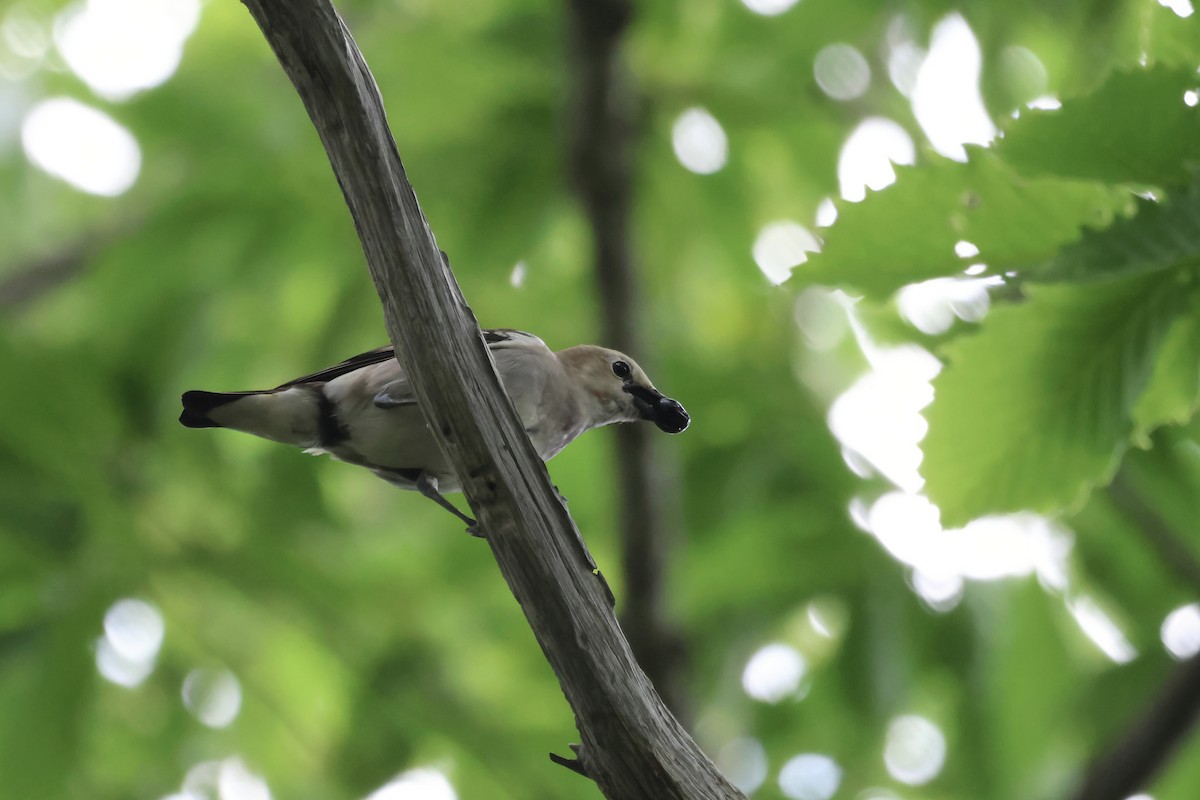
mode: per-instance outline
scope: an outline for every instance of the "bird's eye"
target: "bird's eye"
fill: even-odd
[[[617,361],[612,364],[612,369],[615,375],[624,381],[630,380],[632,376],[630,365],[623,361]]]

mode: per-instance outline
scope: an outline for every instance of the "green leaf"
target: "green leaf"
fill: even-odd
[[[1200,60],[1200,20],[1193,14],[1182,18],[1173,10],[1157,2],[1144,4],[1140,10],[1140,45],[1150,62],[1159,65],[1169,65],[1192,70]]]
[[[1200,86],[1195,70],[1167,66],[1133,72],[1114,73],[1099,89],[1088,95],[1064,102],[1060,110],[1025,112],[1012,126],[996,149],[1007,163],[1022,173],[1119,183],[1149,184],[1166,187],[1189,181],[1193,169],[1200,164],[1200,108],[1186,105],[1183,94]]]
[[[1116,220],[1109,228],[1100,231],[1088,230],[1080,241],[1066,247],[1044,267],[1029,271],[1029,279],[1051,281],[1102,278],[1194,265],[1200,261],[1200,185],[1194,184],[1186,191],[1161,203],[1150,200],[1139,199],[1135,216]]]
[[[1200,319],[1193,308],[1193,313],[1177,320],[1166,335],[1146,389],[1133,408],[1133,419],[1135,426],[1135,440],[1140,446],[1149,447],[1149,434],[1158,427],[1168,424],[1184,424],[1191,419],[1200,403]]]
[[[1032,510],[1048,513],[1078,502],[1094,484],[1108,480],[1133,428],[1132,412],[1149,380],[1161,345],[1187,297],[1175,275],[1151,274],[1086,285],[1031,287],[1028,302],[994,310],[977,335],[956,341],[947,350],[949,365],[934,382],[935,399],[927,415],[930,431],[923,445],[923,470],[930,498],[941,507],[944,525],[955,526],[986,513]]]
[[[840,217],[830,231],[823,251],[793,273],[793,281],[850,286],[874,298],[884,298],[904,285],[934,278],[961,274],[969,264],[955,253],[954,244],[963,239],[976,245],[992,272],[1002,272],[1049,260],[1060,246],[1077,238],[1082,225],[1103,226],[1111,220],[1113,211],[1127,204],[1126,195],[1096,184],[1050,178],[1029,180],[1019,177],[988,151],[973,150],[967,163],[942,160],[916,168],[900,169],[896,185],[868,196],[862,203],[840,205]]]

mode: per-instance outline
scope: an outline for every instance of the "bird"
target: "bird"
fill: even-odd
[[[181,396],[183,408],[179,421],[188,428],[229,428],[361,466],[398,488],[416,491],[431,499],[468,524],[468,532],[478,535],[475,522],[442,495],[461,490],[453,469],[441,451],[420,410],[409,379],[390,344],[355,356],[328,368],[266,390],[233,392],[187,391]],[[681,404],[659,392],[635,360],[618,351],[594,345],[580,345],[553,352],[536,334],[500,327],[482,331],[504,387],[538,455],[546,462],[584,432],[615,423],[650,421],[667,434],[678,434],[690,426],[690,416]]]

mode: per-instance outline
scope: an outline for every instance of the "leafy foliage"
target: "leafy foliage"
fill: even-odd
[[[1127,219],[1118,219],[1108,228],[1098,231],[1087,230],[1080,241],[1064,248],[1043,268],[1034,267],[1029,270],[1029,278],[1041,281],[1083,281],[1192,266],[1200,261],[1200,230],[1197,226],[1197,215],[1200,210],[1200,186],[1194,185],[1162,202],[1138,198],[1135,215]]]
[[[1200,481],[1195,413],[1200,379],[1196,262],[1196,109],[1185,102],[1200,55],[1196,15],[1184,21],[1156,2],[966,4],[960,13],[981,49],[983,103],[1005,135],[960,164],[932,153],[910,97],[902,55],[921,55],[952,7],[929,0],[887,6],[861,0],[807,0],[774,17],[731,3],[640,4],[626,53],[640,96],[636,231],[651,374],[694,414],[693,430],[662,445],[663,473],[677,473],[685,539],[670,559],[666,594],[690,645],[698,740],[763,800],[779,800],[782,767],[798,753],[827,753],[842,769],[836,799],[882,788],[903,799],[1064,797],[1076,774],[1143,704],[1173,667],[1160,644],[1161,620],[1195,593],[1140,535],[1145,523],[1099,489],[1116,466],[1187,550],[1195,550]],[[93,92],[52,50],[51,27],[67,0],[32,0],[0,11],[0,238],[0,683],[0,794],[24,799],[170,797],[185,785],[214,796],[211,775],[238,760],[282,798],[362,798],[407,769],[439,768],[463,798],[597,798],[595,787],[544,759],[578,738],[556,683],[487,552],[428,503],[345,467],[223,431],[186,432],[175,421],[180,390],[268,386],[381,343],[381,315],[341,196],[300,104],[240,5],[207,2],[170,81],[119,100]],[[400,3],[338,2],[381,86],[401,152],[430,222],[482,324],[527,327],[559,347],[595,338],[589,238],[564,169],[571,75],[560,10],[530,0]],[[1064,574],[1011,568],[948,590],[876,530],[871,503],[891,488],[830,433],[830,409],[891,346],[915,341],[944,357],[924,439],[926,488],[948,523],[1002,510],[1066,508],[1055,523],[1073,531]],[[136,186],[116,198],[85,195],[30,164],[18,134],[22,114],[58,95],[99,108],[135,135],[143,158]],[[891,118],[916,142],[916,163],[860,203],[841,202],[823,247],[779,289],[754,268],[755,236],[774,220],[810,226],[823,199],[837,194],[840,148],[862,118]],[[549,466],[619,599],[623,596],[611,500],[616,473],[604,431],[578,441]],[[990,309],[939,333],[913,331],[897,290],[932,278],[955,279],[977,261],[991,278]],[[162,615],[164,639],[138,682],[106,662],[106,616],[122,598],[141,599]],[[904,784],[883,758],[889,723],[903,713],[934,720],[945,737],[945,764],[925,785]],[[714,175],[691,174],[674,157],[674,123],[691,106],[707,108],[726,133],[728,162]],[[742,685],[750,656],[776,642],[804,656],[798,685],[777,703],[752,699]],[[835,101],[814,77],[814,61],[833,42],[855,46],[871,73],[861,96]],[[235,675],[242,702],[227,727],[210,727],[183,690],[199,669]],[[1108,611],[1138,657],[1118,666],[1082,634],[1065,601],[1082,595]],[[1151,790],[1156,800],[1192,800],[1200,783],[1192,741]],[[805,288],[816,283],[864,293],[848,326],[844,301]],[[1036,113],[1023,105],[1042,94],[1061,98],[1062,109]],[[935,541],[948,552],[970,538],[966,530]]]
[[[969,263],[955,253],[955,243],[966,240],[979,248],[979,258],[996,274],[1050,258],[1057,248],[1077,238],[1083,225],[1103,226],[1127,199],[1103,186],[1070,180],[1022,178],[990,153],[975,151],[967,164],[942,160],[935,164],[900,170],[896,186],[872,195],[862,203],[843,207],[822,253],[798,277],[806,282],[847,284],[873,298],[885,298],[906,284],[934,278],[961,275]]]
[[[1121,448],[1133,430],[1133,415],[1168,331],[1184,307],[1190,287],[1170,275],[1151,274],[1078,287],[1030,287],[1028,302],[994,310],[982,330],[947,347],[948,366],[934,382],[935,401],[928,415],[931,430],[924,444],[924,470],[931,498],[939,505],[946,525],[960,525],[983,513],[1018,511],[1025,508],[1049,512],[1080,502],[1088,488],[1111,477]]]
[[[1133,409],[1136,443],[1147,445],[1146,435],[1161,425],[1178,425],[1187,423],[1194,414],[1200,401],[1200,322],[1195,305],[1196,298],[1193,294],[1191,307],[1186,309],[1187,314],[1176,321],[1163,342],[1146,389]]]
[[[1067,101],[1059,111],[1026,111],[998,148],[999,155],[1016,170],[1029,175],[1041,174],[1116,184],[1126,183],[1172,186],[1187,182],[1200,163],[1200,111],[1195,99],[1186,103],[1185,96],[1200,86],[1194,69],[1162,67],[1114,73],[1093,93]]]
[[[1196,83],[1194,71],[1164,67],[1115,72],[1093,93],[1066,100],[1058,112],[1027,112],[1011,126],[994,152],[975,152],[966,163],[942,162],[902,170],[897,185],[843,211],[823,253],[802,274],[805,281],[842,284],[882,299],[907,284],[961,274],[965,260],[952,249],[956,241],[970,241],[990,274],[1065,284],[1059,291],[1030,287],[1031,301],[1015,309],[1001,309],[983,322],[981,334],[943,348],[950,365],[935,384],[923,473],[946,522],[960,524],[983,514],[1028,509],[1052,512],[1077,504],[1091,487],[1108,480],[1136,429],[1140,436],[1162,422],[1185,422],[1195,408],[1190,318],[1181,320],[1166,352],[1159,356],[1159,344],[1191,293],[1198,253],[1195,172],[1200,111],[1183,97]],[[1150,184],[1167,188],[1165,200],[1134,198],[1126,186]],[[1150,298],[1137,293],[1136,285],[1157,287]],[[898,222],[909,235],[897,237],[888,225]],[[1142,391],[1156,363],[1161,361],[1149,390]],[[1121,280],[1145,273],[1146,282]]]

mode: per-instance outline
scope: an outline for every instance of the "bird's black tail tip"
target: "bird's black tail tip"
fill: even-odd
[[[182,398],[183,410],[179,418],[180,423],[189,428],[198,428],[221,427],[221,425],[208,417],[208,413],[214,409],[233,401],[245,395],[236,393],[222,393],[194,390],[183,393]]]

